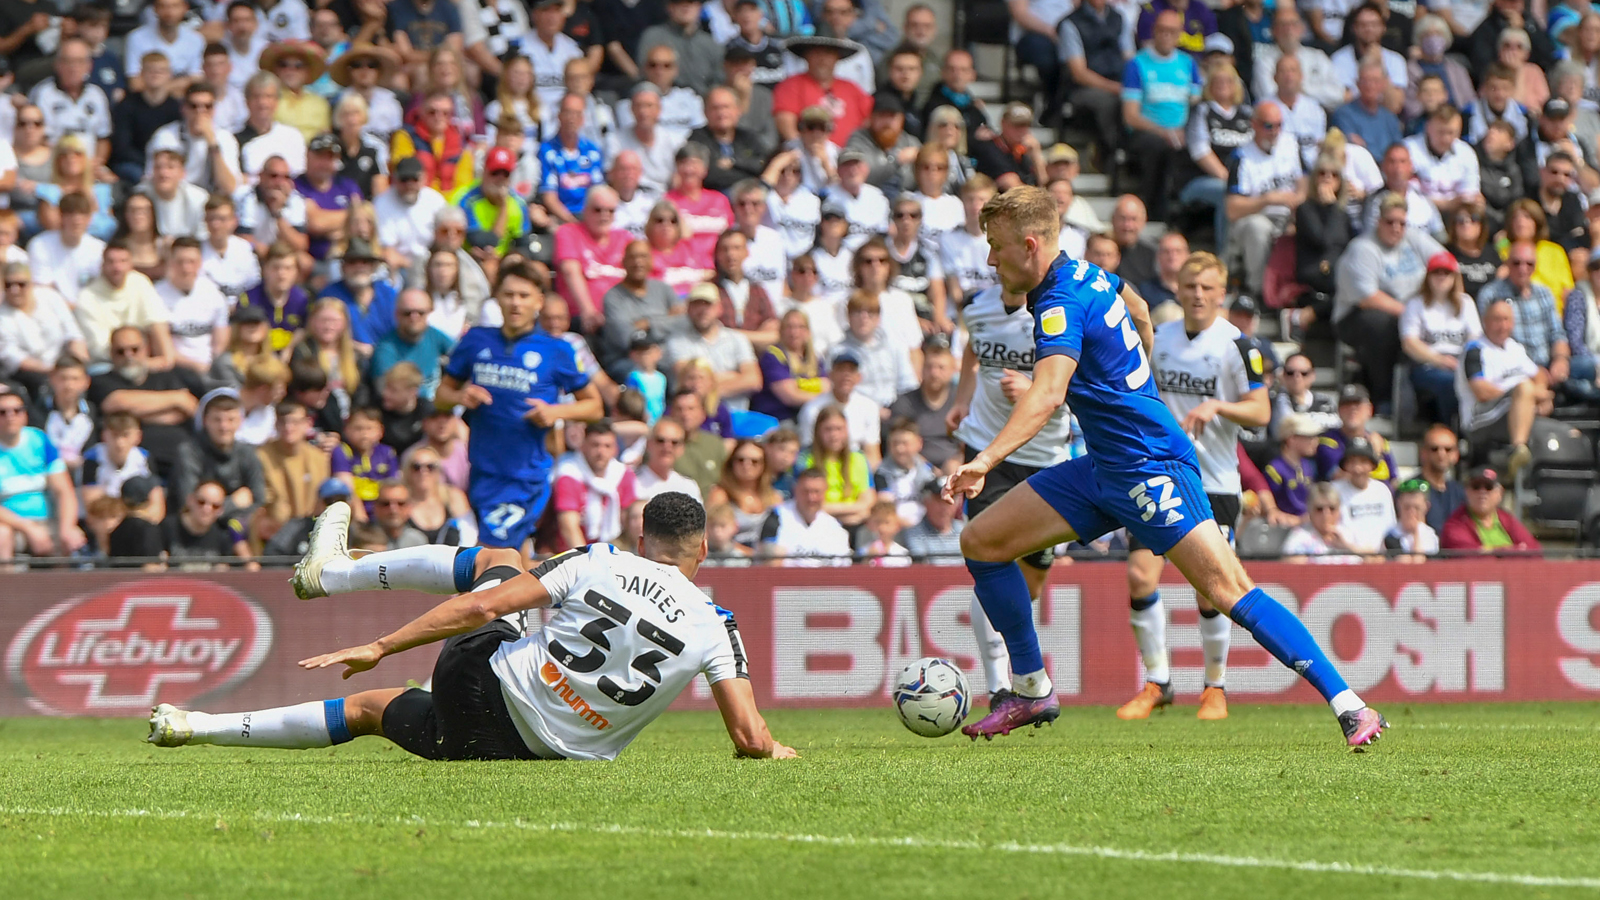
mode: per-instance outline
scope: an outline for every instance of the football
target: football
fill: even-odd
[[[930,738],[947,735],[960,726],[970,710],[970,693],[965,675],[952,661],[941,658],[923,658],[908,665],[897,677],[892,692],[895,707],[903,724],[913,733]]]

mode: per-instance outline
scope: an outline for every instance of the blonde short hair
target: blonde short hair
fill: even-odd
[[[1209,270],[1217,271],[1226,285],[1228,271],[1226,267],[1218,257],[1211,253],[1203,251],[1198,251],[1190,254],[1180,268],[1179,277],[1191,272],[1197,273]]]
[[[1060,214],[1054,197],[1045,189],[1023,185],[1011,189],[990,199],[984,206],[980,214],[980,223],[985,231],[992,234],[996,227],[1012,229],[1016,237],[1034,237],[1054,248],[1059,240]]]

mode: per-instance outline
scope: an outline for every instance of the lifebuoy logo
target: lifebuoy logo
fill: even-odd
[[[5,667],[10,682],[38,712],[57,715],[110,715],[143,712],[157,701],[184,704],[238,684],[256,671],[266,656],[274,636],[270,618],[257,604],[219,584],[192,578],[157,578],[122,584],[102,593],[62,601],[34,617],[15,636],[6,650]]]

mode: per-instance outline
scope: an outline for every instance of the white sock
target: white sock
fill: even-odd
[[[343,700],[330,701],[313,701],[285,707],[239,713],[217,714],[190,712],[187,719],[195,732],[191,742],[231,746],[297,749],[328,747],[335,743],[329,728],[329,704],[337,704],[338,729],[342,731],[343,740],[351,739],[343,723]]]
[[[1357,712],[1367,706],[1352,690],[1347,689],[1335,695],[1329,703],[1336,716],[1342,715],[1348,712]]]
[[[1226,615],[1219,613],[1210,618],[1202,615],[1199,620],[1199,626],[1205,661],[1205,687],[1225,687],[1226,668],[1231,636],[1231,619]]]
[[[371,590],[409,590],[446,595],[457,593],[455,578],[455,561],[458,547],[428,545],[397,550],[366,554],[354,559],[342,558],[330,561],[321,572],[322,586],[330,595]]]
[[[1170,664],[1165,637],[1166,625],[1166,615],[1163,603],[1157,594],[1154,602],[1148,608],[1131,610],[1130,621],[1146,671],[1146,681],[1162,684],[1170,683]]]
[[[974,597],[971,608],[971,621],[980,659],[982,663],[989,692],[1012,688],[1009,654],[1003,638],[992,626],[978,599]]]
[[[1044,668],[1035,672],[1015,675],[1014,688],[1019,695],[1030,698],[1040,698],[1047,697],[1053,693],[1053,685]]]

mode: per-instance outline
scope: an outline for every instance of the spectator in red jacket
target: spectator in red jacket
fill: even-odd
[[[1467,482],[1466,503],[1446,520],[1441,537],[1441,549],[1448,551],[1474,551],[1486,553],[1513,552],[1533,553],[1541,550],[1541,545],[1515,517],[1500,507],[1503,494],[1498,471],[1489,467],[1479,467],[1471,471]]]

